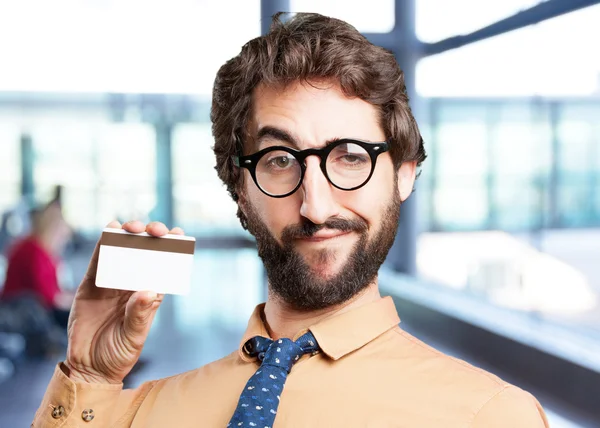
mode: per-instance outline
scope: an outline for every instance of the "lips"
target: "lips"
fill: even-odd
[[[350,233],[349,231],[329,230],[323,230],[316,233],[309,237],[304,237],[300,240],[311,242],[319,242],[339,237],[346,235]]]

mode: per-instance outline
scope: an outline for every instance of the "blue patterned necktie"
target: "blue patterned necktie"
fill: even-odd
[[[295,362],[299,360],[302,355],[318,351],[319,347],[315,338],[311,332],[308,332],[295,341],[285,338],[274,341],[263,337],[257,336],[247,341],[244,348],[251,357],[256,357],[263,363],[247,383],[241,395],[235,411],[227,427],[247,427],[272,428],[276,415],[280,397],[285,381]]]

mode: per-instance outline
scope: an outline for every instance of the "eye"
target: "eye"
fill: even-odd
[[[280,156],[275,158],[270,161],[272,163],[276,166],[282,168],[288,167],[290,163],[290,159],[286,156]]]
[[[366,155],[355,153],[340,153],[332,160],[340,166],[353,167],[361,166],[367,163],[371,164],[370,163],[370,159],[368,155]]]
[[[275,170],[286,170],[292,168],[296,163],[296,159],[289,153],[280,151],[271,153],[265,161],[265,164],[268,169]]]
[[[365,157],[353,154],[347,154],[340,157],[341,158],[340,160],[347,164],[356,164],[361,163],[365,161]]]
[[[369,155],[364,148],[356,144],[348,143],[350,144],[342,144],[334,148],[330,155],[328,160],[340,167],[354,168],[369,164],[371,160]]]

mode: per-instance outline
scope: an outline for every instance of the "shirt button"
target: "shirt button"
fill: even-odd
[[[93,420],[94,418],[94,411],[91,409],[85,409],[82,413],[82,418],[85,422],[89,422]]]
[[[57,419],[63,416],[65,411],[64,407],[59,405],[60,406],[54,407],[53,408],[52,413],[52,417],[56,419]]]

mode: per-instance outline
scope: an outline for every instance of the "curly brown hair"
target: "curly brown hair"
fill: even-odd
[[[248,123],[252,106],[253,91],[260,84],[285,86],[297,81],[330,80],[337,82],[346,96],[359,98],[377,107],[380,113],[380,123],[390,146],[390,154],[397,169],[403,162],[416,161],[419,166],[426,157],[423,142],[416,122],[410,108],[403,73],[391,52],[372,44],[352,26],[343,21],[313,13],[298,13],[284,23],[281,19],[282,12],[274,15],[270,31],[265,35],[251,40],[243,46],[239,54],[225,63],[219,70],[214,83],[211,112],[212,130],[215,141],[216,169],[233,199],[237,202],[243,175],[233,163],[232,157],[242,150],[244,142],[248,139]],[[243,227],[247,226],[246,218],[238,207],[238,216]]]

